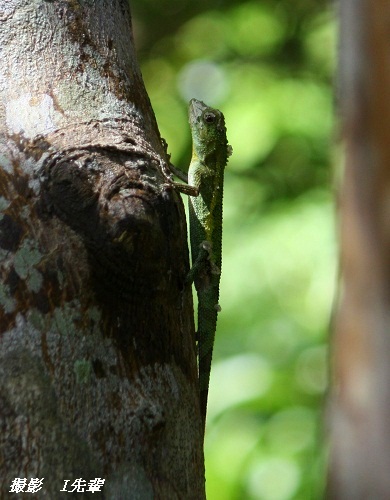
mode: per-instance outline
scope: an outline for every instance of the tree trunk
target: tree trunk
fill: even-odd
[[[340,66],[342,123],[346,152],[346,165],[340,198],[341,210],[341,267],[342,275],[341,298],[337,314],[333,348],[333,385],[330,412],[331,434],[331,456],[329,494],[330,499],[355,500],[371,498],[378,500],[390,498],[390,255],[389,206],[390,194],[390,27],[389,21],[390,5],[386,0],[342,0],[341,5],[341,61]]]
[[[0,464],[1,498],[14,498],[10,485],[15,478],[44,478],[38,498],[60,498],[66,480],[84,479],[87,483],[94,478],[106,479],[101,494],[95,493],[93,498],[204,498],[204,473],[191,290],[184,287],[188,258],[183,204],[163,172],[167,159],[136,60],[127,0],[0,0],[0,333]]]

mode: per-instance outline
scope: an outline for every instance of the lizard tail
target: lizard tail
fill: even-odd
[[[210,375],[212,358],[217,319],[217,309],[206,304],[202,304],[202,299],[198,306],[198,341],[199,369],[199,386],[200,408],[203,430],[205,430],[207,406],[209,387]]]
[[[203,353],[203,357],[201,357],[201,349],[199,349],[199,387],[200,409],[202,422],[203,434],[205,429],[208,397],[210,375],[212,356],[212,349],[207,352]]]

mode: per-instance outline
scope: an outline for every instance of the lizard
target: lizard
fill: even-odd
[[[189,195],[189,219],[191,254],[192,266],[187,277],[187,284],[194,283],[198,299],[198,329],[197,334],[198,350],[199,396],[203,435],[205,427],[209,384],[212,358],[216,329],[218,313],[221,309],[219,305],[219,289],[222,259],[222,216],[224,172],[228,159],[232,152],[232,148],[228,144],[224,116],[220,111],[207,106],[201,101],[192,98],[189,104],[189,120],[192,137],[192,155],[187,177],[188,189],[184,191]],[[179,173],[175,168],[174,173],[182,179],[187,178]]]

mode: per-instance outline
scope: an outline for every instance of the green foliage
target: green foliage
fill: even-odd
[[[335,20],[324,2],[312,0],[282,1],[203,1],[165,0],[163,9],[159,0],[133,0],[143,74],[162,135],[167,140],[174,164],[185,169],[189,163],[191,146],[187,115],[187,101],[193,96],[224,112],[233,153],[226,172],[223,267],[221,283],[221,305],[211,380],[206,450],[208,499],[308,500],[321,498],[324,481],[326,453],[322,433],[323,399],[327,384],[327,337],[335,279],[335,254],[333,212],[331,192],[332,74],[334,68]]]

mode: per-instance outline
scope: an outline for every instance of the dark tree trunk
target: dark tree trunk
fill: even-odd
[[[166,155],[136,61],[127,0],[0,0],[0,445],[1,497],[12,498],[10,485],[14,478],[45,478],[38,498],[58,498],[65,480],[105,478],[104,498],[204,498],[204,475],[191,290],[183,288],[188,266],[185,220],[182,203],[163,173]]]
[[[390,220],[390,23],[390,3],[384,0],[342,0],[341,5],[341,55],[340,64],[342,127],[346,153],[346,164],[340,197],[341,219],[341,264],[342,278],[339,308],[337,312],[333,348],[333,385],[330,409],[331,439],[331,459],[329,485],[329,499],[355,500],[371,498],[378,500],[390,498]]]

